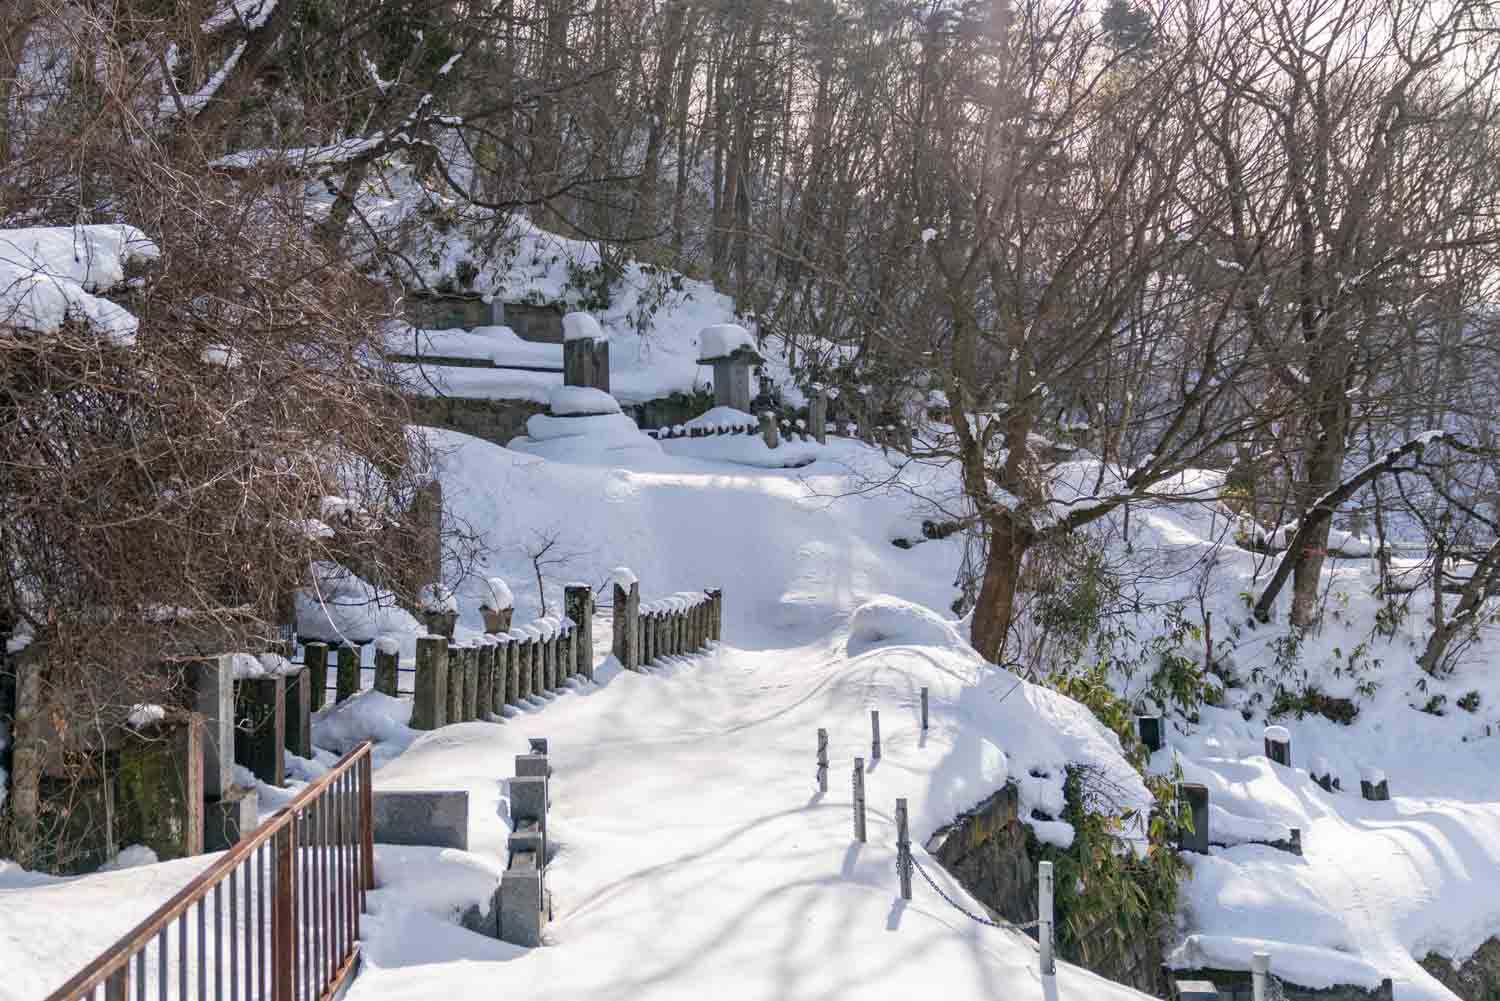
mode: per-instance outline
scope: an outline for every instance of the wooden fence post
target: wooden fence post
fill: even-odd
[[[336,700],[341,703],[359,693],[361,686],[361,648],[351,643],[345,643],[339,647],[337,658],[337,682]]]
[[[640,633],[638,626],[640,590],[639,582],[627,568],[617,568],[614,587],[613,608],[614,635],[613,652],[623,669],[634,671],[640,667],[639,655]]]
[[[399,648],[393,638],[382,637],[376,640],[376,651],[374,657],[374,689],[393,698],[399,696]]]
[[[430,635],[417,638],[416,644],[416,668],[414,692],[414,705],[410,723],[412,729],[431,730],[444,726],[447,721],[448,644],[445,638]]]
[[[327,686],[327,661],[328,647],[326,643],[315,641],[304,644],[304,669],[309,675],[309,684],[311,688],[311,709],[315,712],[323,708],[326,700]]]
[[[592,681],[593,676],[593,620],[594,600],[590,585],[575,583],[565,586],[565,613],[574,622],[577,636],[575,652],[577,671]]]

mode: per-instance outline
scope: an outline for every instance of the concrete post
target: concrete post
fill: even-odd
[[[711,617],[710,638],[716,642],[722,640],[722,588],[711,588],[706,591],[711,601]]]
[[[1189,851],[1208,855],[1209,845],[1209,792],[1206,786],[1193,783],[1183,783],[1180,787],[1181,796],[1190,813],[1192,831],[1184,829],[1179,831],[1179,848],[1184,851]]]
[[[574,583],[566,586],[564,593],[565,613],[575,624],[576,635],[575,648],[576,670],[591,681],[593,677],[593,594],[590,585]]]
[[[639,670],[639,630],[638,625],[640,597],[639,581],[632,581],[626,591],[617,581],[614,585],[614,606],[613,611],[614,633],[613,653],[624,670]]]
[[[518,705],[520,697],[520,652],[520,643],[517,637],[513,634],[508,633],[502,656],[505,663],[505,679],[504,700],[505,704]]]
[[[1054,881],[1053,862],[1043,860],[1039,865],[1038,892],[1039,916],[1038,935],[1040,950],[1040,973],[1044,976],[1055,976],[1054,937]]]
[[[517,677],[517,696],[518,702],[529,698],[534,694],[532,686],[533,677],[532,664],[533,643],[529,634],[523,632],[518,638],[515,658]]]
[[[448,725],[464,721],[464,663],[467,649],[463,644],[451,643],[449,648],[447,692],[445,715]]]
[[[393,698],[399,696],[399,651],[388,646],[384,650],[382,647],[387,641],[377,641],[374,659],[374,689]]]
[[[204,851],[210,852],[226,850],[236,844],[259,825],[258,794],[254,787],[242,786],[233,786],[221,797],[209,799],[205,805],[204,816]]]
[[[860,757],[855,757],[852,780],[853,790],[853,813],[854,835],[855,840],[861,843],[866,842],[865,794],[864,787],[864,759]]]
[[[534,696],[540,697],[545,691],[545,655],[542,638],[538,635],[534,635],[530,644],[531,648],[530,661],[532,674],[531,681],[531,689]]]
[[[312,758],[311,725],[311,685],[308,673],[305,668],[285,677],[284,685],[285,695],[285,749],[302,758]]]
[[[499,933],[502,940],[522,947],[537,947],[542,944],[543,904],[544,889],[541,862],[536,852],[516,852],[511,860],[510,867],[503,873],[498,891]]]
[[[475,719],[483,719],[494,712],[494,669],[496,645],[491,634],[487,634],[482,640],[477,651],[476,709]]]
[[[447,721],[448,641],[442,637],[429,635],[417,638],[416,645],[414,704],[410,725],[413,729],[432,730],[444,726]]]
[[[563,347],[564,385],[595,388],[609,393],[609,370],[608,341],[602,340],[596,341],[591,338],[564,340]]]
[[[920,692],[921,730],[925,732],[929,727],[929,691],[927,687],[921,687]]]
[[[359,693],[361,686],[361,648],[352,644],[346,643],[338,648],[337,659],[336,700],[341,703]]]
[[[165,720],[127,733],[119,752],[115,794],[117,835],[121,844],[143,844],[154,851],[161,861],[201,854],[204,849],[204,791],[203,720],[197,713],[186,713],[182,718]]]
[[[559,636],[555,630],[545,642],[545,668],[544,672],[547,691],[554,691],[558,689],[561,683],[559,675]]]
[[[1162,716],[1137,716],[1137,726],[1139,738],[1149,751],[1154,752],[1160,750],[1163,745],[1162,730]]]
[[[1365,800],[1374,801],[1386,801],[1390,799],[1387,779],[1383,771],[1369,767],[1361,769],[1361,795]]]
[[[285,726],[285,703],[284,678],[279,676],[241,679],[236,683],[236,705],[235,762],[248,768],[263,782],[278,787],[284,784]]]
[[[828,736],[826,728],[818,728],[817,733],[817,766],[816,773],[819,793],[826,793],[828,789]]]
[[[779,431],[773,414],[769,412],[763,412],[759,415],[761,435],[767,447],[773,449],[779,447]]]
[[[881,755],[881,747],[879,713],[878,710],[870,710],[872,740],[871,763],[880,760]]]
[[[1270,958],[1268,953],[1264,951],[1257,951],[1252,954],[1251,963],[1253,1001],[1268,1001],[1267,989],[1270,964]]]
[[[826,388],[821,386],[814,386],[815,394],[809,405],[809,421],[813,435],[819,445],[826,444],[826,434],[828,403],[828,393]]]
[[[325,643],[316,641],[304,644],[304,670],[308,673],[312,701],[311,705],[314,712],[320,710],[325,703],[327,690],[327,660],[328,648]]]
[[[896,802],[896,812],[898,867],[898,874],[901,899],[908,901],[912,899],[911,874],[912,865],[908,823],[908,807],[906,798],[898,798]]]
[[[1291,767],[1291,742],[1289,731],[1283,726],[1267,726],[1264,732],[1264,748],[1267,757],[1277,764],[1287,767]]]
[[[472,721],[479,718],[479,660],[482,646],[472,643],[465,646],[461,658],[463,677],[462,712],[464,721]]]
[[[652,611],[646,611],[641,614],[642,625],[641,632],[642,640],[641,659],[643,664],[648,665],[655,663],[658,658],[658,654],[656,649],[655,624],[656,613]]]
[[[1313,780],[1327,792],[1331,793],[1337,790],[1341,790],[1341,780],[1334,775],[1331,767],[1326,758],[1320,756],[1315,759],[1311,773]]]
[[[190,662],[186,665],[192,692],[192,709],[202,717],[202,746],[204,795],[210,798],[219,798],[227,795],[233,783],[235,724],[235,695],[232,662],[228,655],[211,660]]]

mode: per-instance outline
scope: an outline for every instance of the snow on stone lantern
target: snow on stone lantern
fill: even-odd
[[[698,365],[713,365],[714,399],[715,405],[729,407],[742,412],[749,412],[751,400],[750,376],[752,368],[762,363],[763,359],[756,349],[753,337],[745,328],[734,324],[715,324],[704,328],[699,335],[700,353]]]

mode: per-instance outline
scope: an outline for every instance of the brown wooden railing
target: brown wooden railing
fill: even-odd
[[[365,894],[373,885],[371,745],[366,741],[344,756],[328,773],[306,787],[290,804],[234,847],[53,994],[47,1001],[322,1001],[336,992],[354,969]]]

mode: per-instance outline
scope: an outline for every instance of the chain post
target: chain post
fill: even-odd
[[[817,779],[819,793],[828,793],[828,736],[826,728],[818,728],[817,733]]]
[[[853,808],[854,836],[855,840],[861,843],[866,842],[864,771],[865,764],[863,758],[857,756],[854,760],[853,777]]]
[[[907,901],[912,900],[911,869],[911,849],[908,826],[908,802],[906,798],[897,798],[896,805],[897,843],[898,851],[898,867],[901,898]]]

